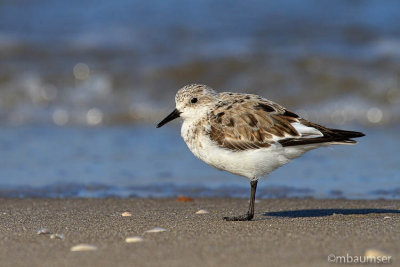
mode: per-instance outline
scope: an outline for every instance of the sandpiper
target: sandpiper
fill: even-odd
[[[218,93],[207,85],[192,84],[182,87],[175,96],[176,109],[158,124],[158,128],[180,116],[184,120],[181,129],[181,135],[193,154],[208,164],[218,169],[227,171],[250,179],[251,191],[250,202],[248,211],[245,215],[223,218],[229,221],[240,221],[251,220],[254,216],[254,206],[257,184],[259,179],[308,151],[320,147],[335,144],[357,144],[352,138],[363,137],[364,133],[358,132],[327,128],[312,122],[308,121],[278,104],[256,95],[226,92]]]

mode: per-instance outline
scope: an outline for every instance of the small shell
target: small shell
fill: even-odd
[[[138,236],[135,236],[131,237],[127,237],[125,240],[126,243],[136,243],[144,241],[142,237]]]
[[[45,235],[50,234],[50,230],[46,228],[42,227],[37,231],[38,236],[39,235]]]
[[[163,232],[167,231],[167,229],[159,227],[155,227],[155,228],[145,231],[145,233],[156,233]]]
[[[194,214],[208,214],[209,212],[207,210],[201,209],[199,210]]]
[[[74,252],[79,251],[93,251],[97,250],[97,247],[93,245],[87,244],[80,244],[76,245],[72,247],[71,247],[70,251]]]
[[[124,217],[129,217],[133,215],[129,212],[127,211],[124,212],[120,215]]]
[[[62,240],[66,238],[65,237],[63,234],[59,234],[55,233],[57,234],[51,234],[50,237],[52,239],[58,239]]]
[[[385,216],[384,219],[390,219],[392,217],[388,216]]]

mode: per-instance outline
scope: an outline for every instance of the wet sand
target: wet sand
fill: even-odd
[[[175,199],[0,199],[0,254],[1,266],[291,266],[333,266],[328,261],[328,254],[362,256],[369,249],[376,249],[391,257],[392,266],[400,266],[398,256],[400,252],[400,201],[375,200],[371,201],[296,199],[264,199],[256,203],[256,213],[255,220],[250,222],[228,222],[221,220],[224,215],[238,215],[247,209],[247,200],[218,198],[210,199],[197,199],[193,202],[179,202]],[[84,242],[98,247],[96,251],[71,252],[70,247]],[[37,231],[42,227],[46,227],[53,233],[63,234],[66,239],[52,239],[47,235],[38,235]],[[124,239],[130,236],[143,236],[144,242],[127,244]],[[142,234],[147,230],[156,227],[166,228],[166,232]],[[124,217],[120,214],[126,211],[132,212],[132,217]],[[209,214],[194,214],[200,209],[208,210]]]

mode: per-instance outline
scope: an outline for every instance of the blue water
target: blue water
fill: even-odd
[[[0,132],[0,197],[35,197],[39,196],[54,197],[126,197],[130,196],[147,197],[171,197],[184,194],[195,197],[216,196],[247,197],[249,193],[249,183],[247,179],[214,169],[193,156],[181,138],[179,129],[175,124],[158,129],[151,125],[114,126],[108,127],[58,127],[44,126],[5,127]],[[257,196],[262,198],[281,197],[302,197],[368,199],[384,198],[391,199],[400,199],[400,158],[397,153],[400,146],[399,127],[363,129],[353,127],[353,129],[362,130],[367,134],[356,146],[335,146],[317,149],[306,154],[274,172],[260,183]]]
[[[256,93],[283,105],[312,121],[337,128],[360,130],[367,134],[357,146],[336,146],[312,151],[273,173],[259,184],[258,197],[379,198],[400,198],[400,160],[398,155],[400,131],[400,0],[341,0],[223,1],[201,0],[195,1],[173,0],[154,1],[122,0],[109,1],[105,0],[32,0],[26,1],[0,0],[0,196],[33,197],[37,196],[64,197],[150,196],[163,197],[180,195],[248,197],[249,185],[246,179],[213,169],[194,157],[181,139],[176,123],[156,130],[153,126],[173,108],[175,91],[187,83],[205,83],[217,90]]]
[[[19,125],[30,123],[52,123],[54,114],[61,110],[67,115],[66,124],[84,125],[87,111],[94,107],[100,110],[105,123],[114,123],[143,121],[156,123],[155,118],[170,108],[174,95],[179,88],[188,83],[205,83],[218,90],[256,93],[295,109],[305,110],[312,120],[323,117],[322,122],[372,124],[365,114],[372,108],[377,108],[384,114],[378,122],[387,125],[400,123],[400,31],[398,25],[400,18],[400,1],[394,0],[340,0],[226,1],[201,0],[197,1],[169,0],[160,1],[112,0],[41,0],[19,1],[0,1],[0,123]],[[81,64],[88,69],[85,75],[77,76],[73,69]]]

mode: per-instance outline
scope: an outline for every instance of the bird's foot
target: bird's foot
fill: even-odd
[[[248,221],[253,220],[251,219],[255,216],[254,215],[247,213],[246,214],[238,216],[230,217],[223,217],[224,220],[229,221]]]

